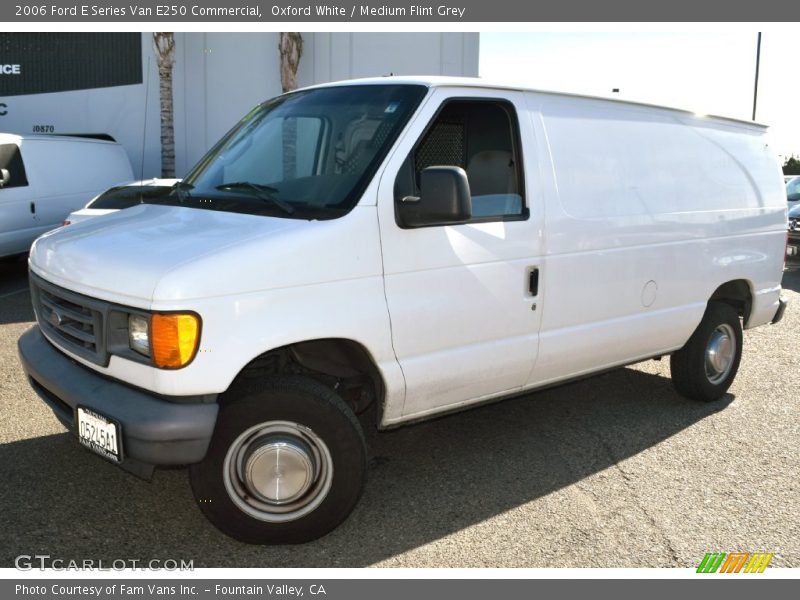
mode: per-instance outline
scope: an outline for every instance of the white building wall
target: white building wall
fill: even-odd
[[[176,60],[173,73],[174,125],[176,148],[176,174],[183,176],[216,141],[254,106],[281,93],[277,32],[243,33],[185,33],[176,33]],[[142,65],[144,76],[142,84],[74,91],[2,97],[0,101],[8,105],[7,114],[0,117],[0,132],[31,134],[35,125],[52,125],[57,133],[103,133],[111,135],[126,148],[136,176],[151,177],[161,175],[160,142],[159,83],[151,33],[142,33]],[[387,75],[431,75],[478,76],[479,33],[329,33],[305,32],[304,51],[298,74],[298,83],[302,86],[350,78]]]
[[[431,75],[478,76],[479,34],[475,33],[304,33],[304,57],[311,55],[312,61],[301,61],[297,81],[301,86],[343,79],[388,75]]]

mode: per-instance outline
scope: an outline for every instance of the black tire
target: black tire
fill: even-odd
[[[736,376],[741,359],[742,349],[742,328],[739,316],[735,309],[728,304],[719,302],[710,302],[701,322],[685,346],[671,355],[671,375],[673,383],[678,392],[688,398],[699,401],[708,402],[717,400],[724,396]],[[725,369],[715,369],[714,365],[707,363],[707,350],[712,342],[712,336],[724,335],[735,343],[732,358]]]
[[[213,438],[204,461],[189,467],[190,483],[196,500],[203,513],[220,531],[242,542],[257,544],[282,544],[307,542],[325,535],[345,520],[357,503],[363,489],[366,473],[366,445],[361,427],[352,411],[336,393],[313,379],[293,376],[270,379],[257,391],[244,392],[237,398],[223,399]],[[306,449],[313,447],[325,456],[313,464],[331,464],[330,477],[317,476],[312,486],[298,502],[308,502],[302,510],[312,511],[279,523],[264,519],[285,518],[272,514],[273,506],[250,493],[243,472],[253,473],[244,466],[237,472],[232,465],[246,465],[264,447],[281,443],[275,436],[284,434],[260,433],[271,429],[273,423],[289,423],[299,425],[320,445],[309,438],[293,441],[299,448],[306,441]],[[280,481],[281,473],[272,474],[272,481]],[[261,423],[258,433],[247,434]],[[306,497],[327,486],[310,500]],[[282,449],[271,456],[286,456]],[[250,444],[242,447],[242,435]],[[251,502],[260,502],[259,508],[252,508]],[[234,493],[239,485],[245,493]],[[261,511],[261,506],[267,506],[269,510]],[[272,468],[270,460],[265,459],[268,466]],[[225,462],[230,449],[231,457]],[[253,509],[259,518],[252,516]]]

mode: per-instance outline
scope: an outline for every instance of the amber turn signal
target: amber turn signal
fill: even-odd
[[[151,318],[150,338],[152,350],[152,358],[156,367],[167,369],[176,369],[186,366],[194,357],[198,348],[200,336],[200,319],[198,315],[191,313],[170,313],[166,314],[153,314]]]

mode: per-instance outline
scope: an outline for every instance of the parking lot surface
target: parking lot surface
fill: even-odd
[[[32,321],[24,262],[0,264],[0,510],[3,534],[0,538],[0,566],[11,567],[17,555],[47,554],[60,559],[193,560],[196,567],[696,567],[706,552],[774,552],[772,567],[800,567],[800,272],[784,276],[784,287],[791,304],[782,323],[746,332],[741,370],[725,400],[703,405],[678,397],[669,380],[669,360],[650,361],[585,380],[387,433],[367,432],[371,453],[369,478],[364,496],[352,516],[339,528],[319,541],[299,546],[258,547],[241,544],[218,533],[195,508],[185,470],[159,470],[151,483],[141,481],[83,450],[28,387],[16,355],[16,340]]]

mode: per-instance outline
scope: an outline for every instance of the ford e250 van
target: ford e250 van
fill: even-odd
[[[132,167],[123,147],[114,142],[84,137],[0,134],[0,257],[27,252],[35,238],[45,232],[60,226],[70,212],[84,206],[89,199],[112,185],[132,180]]]
[[[780,168],[760,125],[629,103],[487,85],[474,80],[383,78],[325,85],[282,95],[255,108],[206,155],[173,192],[133,208],[46,234],[36,241],[29,258],[32,296],[38,325],[20,337],[19,352],[32,386],[83,446],[145,478],[159,465],[187,465],[197,504],[216,527],[239,540],[257,543],[302,542],[325,534],[347,517],[361,494],[367,467],[363,425],[390,428],[615,367],[669,354],[676,390],[701,402],[723,397],[736,375],[742,351],[742,330],[780,321],[785,307],[780,288],[786,240],[786,203]]]

